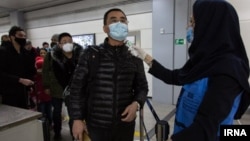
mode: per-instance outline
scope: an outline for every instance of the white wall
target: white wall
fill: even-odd
[[[250,59],[250,0],[228,0],[228,2],[232,4],[236,10],[238,14],[240,22],[240,26],[242,38],[246,49],[246,51],[248,55],[249,61]],[[250,77],[249,80],[250,82]]]
[[[250,0],[228,0],[228,2],[232,4],[235,8],[238,14],[240,22],[241,33],[245,46],[245,47],[247,51],[249,57],[250,55],[250,39],[249,41],[250,37]]]

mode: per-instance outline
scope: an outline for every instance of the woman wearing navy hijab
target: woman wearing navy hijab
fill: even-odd
[[[145,61],[150,66],[149,73],[168,84],[181,85],[182,87],[180,95],[178,99],[175,118],[174,132],[171,138],[174,141],[215,141],[219,140],[220,131],[219,130],[221,124],[233,124],[233,119],[240,119],[248,107],[250,102],[250,91],[248,79],[249,75],[249,64],[248,59],[240,33],[239,20],[236,12],[232,5],[225,1],[221,0],[198,0],[193,4],[194,30],[194,38],[188,51],[189,55],[189,58],[182,68],[173,70],[168,70],[139,47],[134,47],[138,54],[138,57]]]

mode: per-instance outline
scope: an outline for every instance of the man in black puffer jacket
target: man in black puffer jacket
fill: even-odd
[[[98,47],[98,57],[93,56],[87,48],[79,60],[79,61],[73,76],[73,79],[71,85],[71,93],[69,99],[69,110],[70,118],[74,120],[73,125],[73,134],[76,140],[82,140],[82,133],[88,132],[92,141],[133,141],[135,125],[136,113],[137,109],[143,106],[147,97],[148,89],[148,85],[145,74],[143,63],[141,60],[132,55],[128,48],[124,43],[128,32],[127,25],[127,18],[123,11],[119,9],[111,9],[104,14],[104,32],[108,34],[108,38],[105,39],[104,43]],[[95,74],[90,82],[88,82],[91,69],[91,59],[99,59]],[[85,120],[86,124],[82,121]]]

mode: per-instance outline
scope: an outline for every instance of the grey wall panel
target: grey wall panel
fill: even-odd
[[[154,37],[154,32],[153,35],[153,46],[152,51],[153,57],[165,67],[171,69],[172,69],[173,65],[173,34],[168,34],[160,36],[157,37],[159,38]],[[173,86],[171,85],[169,85],[154,77],[153,76],[152,84],[153,90],[152,92],[153,96],[153,100],[156,101],[164,103],[171,104],[173,103]]]
[[[190,17],[191,13],[189,10],[191,10],[191,8],[189,8],[189,0],[184,1],[182,0],[175,0],[175,20],[174,18],[175,28],[174,26],[175,34],[174,39],[184,39],[184,41],[185,41],[183,45],[180,45],[174,44],[174,60],[173,67],[174,69],[178,69],[182,67],[184,65],[188,58],[187,53],[189,43],[188,45],[186,42],[186,31]],[[173,103],[176,104],[180,91],[181,87],[179,86],[174,86],[173,92],[174,98],[172,99],[174,99]]]
[[[154,0],[153,3],[153,22],[152,26],[153,34],[153,46],[152,50],[153,54],[153,57],[157,59],[162,65],[171,70],[181,68],[186,61],[188,57],[187,56],[187,44],[175,45],[175,39],[185,39],[186,33],[186,28],[188,23],[190,12],[189,14],[190,4],[189,6],[190,0]],[[176,104],[179,93],[181,87],[173,85],[165,84],[157,79],[153,77],[153,100],[161,102],[168,104]]]
[[[174,5],[174,0],[155,0],[153,1],[152,24],[152,37],[153,35],[152,44],[152,54],[154,58],[158,60],[161,64],[168,68],[172,69],[173,67],[173,34]],[[161,81],[155,78],[154,77],[152,81],[154,83],[152,84],[153,90],[153,100],[165,103],[172,103],[173,86],[162,83]]]
[[[9,24],[12,26],[16,26],[14,25],[18,26],[23,27],[21,28],[26,29],[24,18],[24,16],[23,12],[15,11],[13,12],[11,12],[10,15],[10,19],[11,23]]]
[[[165,29],[165,33],[173,33],[173,18],[174,12],[173,14],[174,6],[174,0],[154,0],[153,3],[153,28],[154,26],[153,32],[155,32],[157,36],[158,34],[159,36],[160,30],[161,28]]]

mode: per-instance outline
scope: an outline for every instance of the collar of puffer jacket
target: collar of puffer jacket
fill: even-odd
[[[113,46],[108,43],[109,38],[105,38],[104,43],[104,48],[105,48],[113,52],[114,53],[115,52],[120,53],[124,53],[128,51],[128,48],[125,44],[125,43],[120,46]]]

